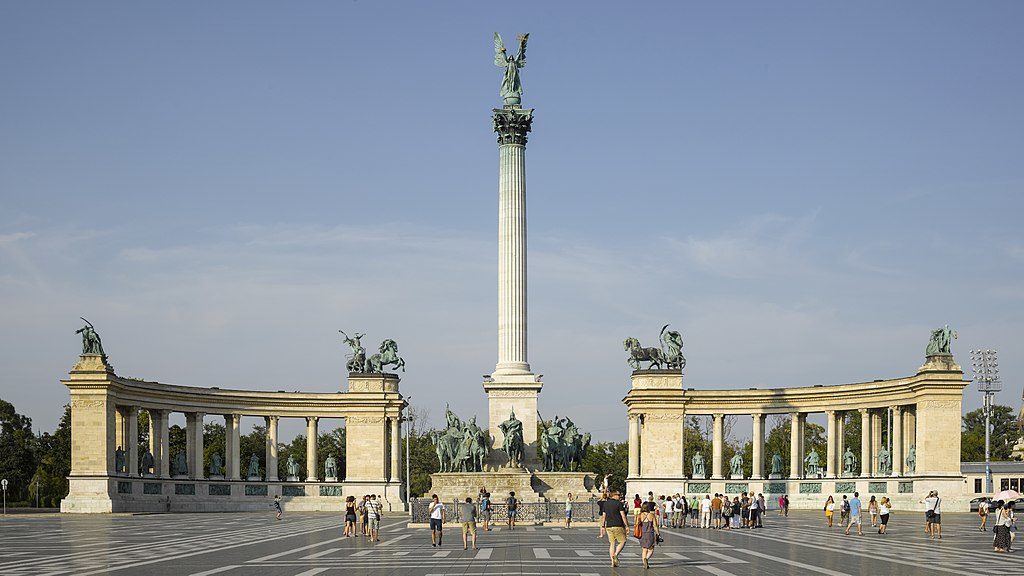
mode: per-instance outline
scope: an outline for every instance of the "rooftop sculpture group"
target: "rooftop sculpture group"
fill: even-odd
[[[953,330],[952,331],[947,323],[943,328],[939,328],[932,331],[928,345],[926,349],[926,356],[945,355],[951,355],[951,340],[957,338],[957,332]]]
[[[685,367],[686,361],[682,353],[683,341],[681,334],[677,331],[667,330],[670,324],[666,324],[662,329],[659,335],[660,348],[650,347],[643,347],[636,338],[630,337],[624,341],[624,348],[630,355],[627,362],[635,370],[641,369],[640,362],[648,362],[648,369],[659,369],[664,368],[670,370],[681,370]]]
[[[83,317],[79,317],[87,324],[74,333],[82,335],[82,354],[96,354],[106,358],[102,345],[101,340],[93,325]]]
[[[590,433],[580,434],[575,425],[569,418],[557,418],[547,423],[537,414],[543,430],[538,442],[543,461],[543,467],[545,471],[574,471],[582,469],[582,463],[591,441]]]
[[[344,331],[338,330],[344,336],[344,342],[351,348],[346,367],[349,373],[383,373],[385,367],[392,366],[396,369],[400,368],[405,372],[405,360],[398,355],[398,345],[393,339],[384,339],[379,347],[379,353],[367,357],[365,348],[361,345],[361,338],[366,335],[362,333],[355,333],[354,337],[349,337]]]

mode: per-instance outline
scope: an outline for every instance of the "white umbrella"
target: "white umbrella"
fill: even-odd
[[[994,501],[1011,501],[1021,497],[1020,493],[1014,490],[1004,490],[993,496],[992,499]]]

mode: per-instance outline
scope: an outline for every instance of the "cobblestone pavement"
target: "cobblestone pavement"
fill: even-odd
[[[342,536],[337,515],[286,512],[284,519],[276,522],[272,514],[187,514],[29,517],[12,515],[0,520],[0,574],[9,576],[75,574],[146,574],[195,576],[248,574],[296,576],[355,574],[415,576],[449,574],[476,576],[521,574],[539,576],[618,574],[804,575],[977,574],[1024,575],[1024,559],[1015,554],[996,554],[991,551],[992,532],[978,532],[976,515],[943,513],[943,540],[928,540],[923,531],[923,513],[894,513],[887,536],[867,529],[864,536],[844,536],[840,528],[827,529],[819,513],[794,511],[789,518],[769,517],[763,530],[737,530],[665,529],[665,545],[657,547],[651,570],[643,571],[635,539],[627,544],[618,569],[608,567],[607,541],[597,540],[597,528],[518,527],[512,532],[502,526],[479,536],[479,550],[463,551],[459,525],[447,525],[443,548],[431,548],[428,530],[406,528],[404,518],[385,518],[381,543]]]

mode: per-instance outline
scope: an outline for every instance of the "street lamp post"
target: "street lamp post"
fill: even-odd
[[[990,460],[990,417],[993,395],[1001,390],[1001,384],[998,372],[997,350],[971,350],[972,367],[975,374],[973,379],[978,385],[979,389],[984,395],[983,411],[985,418],[985,463],[986,491],[990,494],[994,492]]]
[[[411,443],[410,426],[411,420],[407,418],[405,419],[406,427],[405,425],[406,431],[405,437],[406,443],[406,457],[405,461],[406,477],[405,498],[407,511],[411,511],[410,476],[410,441]],[[406,398],[407,406],[412,399],[412,395]]]

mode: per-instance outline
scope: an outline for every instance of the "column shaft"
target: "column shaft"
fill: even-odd
[[[871,410],[871,470],[873,476],[878,475],[878,461],[877,457],[880,451],[882,444],[882,437],[883,417],[879,410]]]
[[[753,414],[752,444],[752,474],[751,479],[760,479],[764,478],[764,456],[763,458],[765,414]]]
[[[861,477],[869,477],[871,474],[871,446],[872,440],[870,411],[867,409],[859,409],[861,420]]]
[[[790,441],[791,445],[790,464],[790,478],[797,479],[802,477],[803,468],[802,439],[802,434],[801,417],[800,413],[791,413],[791,437]]]
[[[129,406],[127,414],[127,434],[125,450],[126,454],[127,471],[130,476],[139,476],[139,470],[138,428],[138,406]]]
[[[227,431],[227,437],[229,437],[231,442],[231,448],[225,456],[225,458],[230,468],[228,479],[233,480],[237,480],[241,479],[240,443],[240,428],[241,414],[232,414],[230,417],[230,426]]]
[[[839,411],[837,414],[836,435],[837,433],[836,448],[836,461],[837,465],[836,472],[836,477],[842,477],[844,470],[844,465],[843,456],[846,450],[845,425],[846,413]]]
[[[115,406],[115,438],[114,440],[115,448],[119,447],[124,449],[126,445],[126,435],[127,423],[125,415],[127,407],[123,406]]]
[[[149,450],[153,458],[153,475],[157,477],[162,476],[161,458],[160,427],[161,411],[148,409],[149,419]]]
[[[826,455],[826,478],[836,478],[836,411],[826,411],[827,428],[826,437],[827,442]]]
[[[400,474],[401,443],[400,442],[400,420],[397,416],[390,418],[390,467],[389,482],[398,482]]]
[[[527,253],[525,145],[508,143],[499,146],[500,167],[499,186],[499,334],[499,354],[496,373],[530,373],[527,355]]]
[[[161,476],[167,478],[171,477],[170,462],[169,429],[169,421],[170,411],[161,411],[161,418],[158,432],[159,436],[160,450],[160,464]]]
[[[639,428],[639,414],[629,414],[628,458],[629,462],[629,478],[638,478],[640,475],[640,456],[639,445],[640,441]]]
[[[201,479],[205,478],[204,454],[204,413],[195,413],[194,417],[192,445],[193,452],[189,461],[189,465],[191,477],[197,479]]]
[[[317,472],[318,448],[317,444],[318,436],[318,417],[307,417],[307,448],[306,455],[307,481],[312,481],[314,482],[318,480]]]
[[[722,479],[723,477],[724,420],[724,414],[713,414],[713,451],[712,474],[712,479]]]
[[[266,481],[271,482],[279,481],[278,470],[278,416],[267,416],[265,419],[267,429],[265,453],[266,461]]]
[[[892,410],[892,476],[902,476],[904,465],[903,438],[903,424],[901,420],[902,410],[901,406],[895,406]]]

